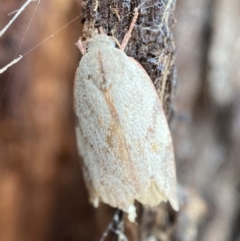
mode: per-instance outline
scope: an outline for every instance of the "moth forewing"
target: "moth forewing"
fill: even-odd
[[[76,128],[79,150],[84,159],[85,179],[90,195],[90,200],[96,205],[101,201],[128,213],[131,221],[135,219],[134,199],[146,205],[154,206],[163,201],[169,200],[174,209],[178,211],[178,203],[176,195],[176,178],[172,142],[170,133],[160,101],[150,78],[140,64],[130,58],[122,51],[114,47],[113,42],[108,36],[101,34],[93,37],[90,41],[88,51],[81,59],[76,79],[74,93],[76,113],[80,123]]]

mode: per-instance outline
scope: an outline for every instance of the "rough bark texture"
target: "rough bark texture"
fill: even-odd
[[[214,241],[239,241],[240,201],[239,157],[240,135],[240,46],[240,2],[236,0],[178,0],[174,17],[175,1],[149,0],[139,8],[139,17],[126,50],[127,54],[140,62],[151,77],[163,102],[165,111],[171,123],[176,156],[177,171],[179,183],[180,212],[177,214],[165,203],[156,208],[138,207],[138,226],[125,221],[125,230],[129,240],[168,241]],[[113,216],[114,210],[102,204],[99,209],[94,209],[88,202],[88,197],[83,180],[75,139],[72,92],[74,75],[78,62],[79,52],[74,45],[80,35],[81,23],[77,20],[53,38],[29,54],[19,63],[0,77],[0,240],[7,241],[23,240],[27,241],[66,240],[77,241],[99,240]],[[102,26],[105,32],[121,41],[128,28],[132,18],[134,8],[140,5],[140,1],[101,0],[95,1],[85,0],[82,8],[87,10],[83,17],[83,36],[87,39],[92,34],[94,29]],[[61,0],[42,1],[20,52],[21,55],[67,23],[81,12],[81,2]],[[1,39],[0,48],[0,67],[4,65],[14,58],[36,2],[33,2]],[[6,14],[19,7],[26,1],[2,0],[0,4],[0,26],[3,27],[9,19]],[[178,70],[178,81],[174,102],[173,95],[176,83],[175,66],[175,45],[177,49],[176,65]],[[117,240],[119,236],[111,232],[106,240]],[[175,26],[175,44],[173,41],[172,28],[176,18],[178,22]]]

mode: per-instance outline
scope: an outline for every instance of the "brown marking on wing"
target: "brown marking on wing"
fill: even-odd
[[[136,174],[137,174],[135,168],[134,163],[131,159],[130,155],[129,154],[129,148],[126,142],[124,134],[121,125],[117,111],[113,103],[111,96],[111,91],[104,92],[104,94],[106,103],[109,107],[112,117],[111,125],[108,131],[107,142],[110,148],[112,147],[116,150],[118,150],[114,153],[117,159],[123,161],[118,163],[120,164],[118,165],[124,165],[124,169],[126,170],[127,175],[133,183],[137,192],[141,191],[139,188],[139,181]],[[122,180],[122,182],[128,184],[127,180]]]
[[[108,80],[106,78],[106,72],[104,68],[104,63],[101,51],[98,51],[98,58],[100,66],[100,71],[102,79],[102,82],[100,87],[102,91],[106,92],[107,91],[111,88],[111,83],[108,87]]]

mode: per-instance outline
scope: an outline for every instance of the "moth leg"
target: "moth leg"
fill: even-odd
[[[128,42],[131,37],[131,33],[137,20],[139,14],[138,9],[139,8],[135,8],[134,11],[134,16],[131,22],[129,29],[125,35],[122,41],[121,48],[121,50],[125,51],[124,50],[125,48],[128,43]]]
[[[83,44],[82,39],[80,36],[79,39],[77,43],[74,44],[78,47],[78,48],[82,54],[83,56],[85,54],[86,50],[86,49]]]

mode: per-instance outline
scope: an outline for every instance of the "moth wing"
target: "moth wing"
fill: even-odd
[[[174,155],[171,136],[165,115],[157,93],[149,77],[141,65],[132,58],[125,59],[122,57],[118,59],[119,70],[120,68],[122,80],[112,87],[111,93],[113,103],[117,110],[122,129],[126,135],[125,137],[131,159],[134,164],[134,168],[139,174],[138,179],[144,186],[141,185],[142,191],[137,194],[135,198],[144,204],[154,206],[168,199],[175,210],[178,210],[178,202],[176,192],[176,179]],[[120,52],[117,48],[115,51]]]
[[[132,205],[135,199],[143,203],[153,206],[168,199],[175,210],[179,209],[176,194],[176,182],[173,151],[171,137],[165,116],[159,99],[149,77],[139,64],[131,60],[120,50],[114,48],[105,49],[86,54],[81,61],[75,84],[75,107],[79,122],[77,129],[78,146],[84,159],[85,171],[85,179],[88,185],[92,202],[97,204],[99,199],[112,206],[120,208],[125,211]],[[102,86],[108,86],[105,90]]]
[[[133,185],[134,180],[136,179],[135,183],[138,184],[138,177],[134,173],[133,163],[130,158],[118,114],[114,106],[111,101],[111,91],[103,91],[101,82],[100,84],[98,79],[108,79],[101,71],[104,56],[107,57],[113,53],[105,49],[100,59],[96,60],[96,56],[99,52],[90,52],[83,56],[76,74],[74,91],[75,107],[76,114],[78,118],[78,123],[76,128],[78,149],[83,157],[84,165],[84,176],[90,195],[90,200],[96,207],[100,200],[114,207],[117,207],[127,212],[134,202],[134,197],[141,188]]]

